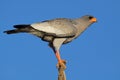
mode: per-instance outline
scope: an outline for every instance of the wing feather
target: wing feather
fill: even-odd
[[[54,36],[57,37],[71,37],[75,36],[77,30],[76,29],[70,20],[66,19],[54,19],[56,20],[51,20],[43,22],[31,24],[31,26],[35,29],[43,32],[47,34],[48,35]]]

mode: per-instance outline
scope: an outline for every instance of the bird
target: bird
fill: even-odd
[[[64,66],[65,68],[65,60],[61,59],[60,52],[60,47],[64,44],[68,43],[72,41],[82,34],[90,25],[96,22],[97,22],[97,18],[93,17],[95,16],[89,15],[84,15],[84,16],[77,18],[72,19],[70,18],[57,18],[49,20],[45,20],[43,21],[30,24],[23,24],[13,25],[14,29],[10,30],[7,30],[3,32],[7,34],[25,33],[29,33],[34,35],[40,38],[41,38],[41,40],[48,42],[48,45],[52,48],[57,59],[58,63],[57,65],[60,66]]]

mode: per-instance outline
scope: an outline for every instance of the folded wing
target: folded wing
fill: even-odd
[[[71,37],[75,36],[77,30],[76,29],[72,23],[69,19],[65,19],[59,18],[61,19],[56,19],[48,21],[46,21],[38,23],[31,24],[31,26],[35,29],[43,32],[47,35],[58,37]]]

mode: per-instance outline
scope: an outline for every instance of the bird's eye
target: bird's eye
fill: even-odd
[[[89,15],[89,19],[92,19],[94,17],[90,16]]]

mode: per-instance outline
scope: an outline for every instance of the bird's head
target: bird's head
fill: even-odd
[[[94,23],[98,21],[97,20],[94,16],[88,15],[84,15],[86,16],[82,16],[82,18],[85,22],[86,21],[90,23]]]
[[[86,16],[83,16],[79,18],[75,19],[75,20],[78,24],[79,26],[79,24],[85,27],[87,27],[96,22],[97,22],[97,20],[94,16],[88,15],[84,15]]]

